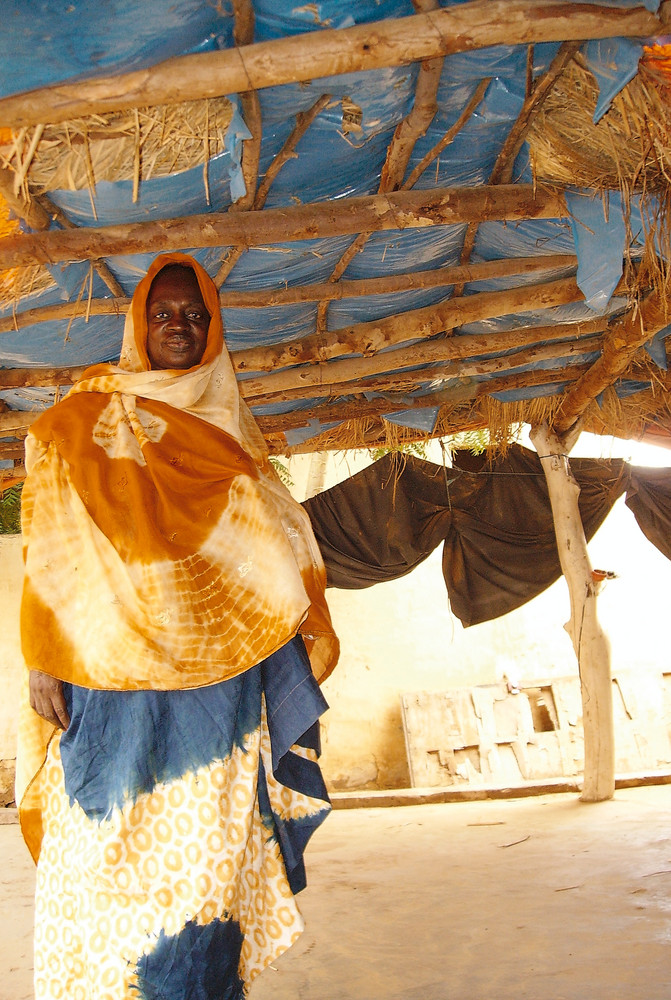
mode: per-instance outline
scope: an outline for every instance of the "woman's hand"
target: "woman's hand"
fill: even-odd
[[[61,681],[38,670],[31,670],[29,678],[30,703],[35,712],[53,725],[65,731],[68,727],[70,720],[63,692],[63,686]]]

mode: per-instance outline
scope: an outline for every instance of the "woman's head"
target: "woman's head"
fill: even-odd
[[[210,314],[206,307],[195,272],[191,267],[173,263],[163,268],[152,281],[146,303],[147,334],[146,349],[152,369],[188,369],[200,364],[206,347],[210,322]]]
[[[124,346],[119,366],[128,370],[163,370],[186,371],[215,360],[221,353],[224,346],[223,329],[218,292],[211,278],[195,259],[185,254],[174,253],[159,256],[153,262],[135,290],[124,336]]]

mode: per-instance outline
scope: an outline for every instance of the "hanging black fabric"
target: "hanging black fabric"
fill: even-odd
[[[410,572],[443,541],[443,573],[452,609],[465,626],[502,616],[537,595],[561,575],[546,480],[537,454],[516,445],[495,459],[458,452],[450,469],[409,456],[390,454],[343,483],[304,502],[327,567],[329,586],[357,590]],[[571,470],[580,487],[579,506],[587,540],[592,537],[619,496],[627,491],[627,503],[649,540],[671,559],[671,470],[634,469],[622,460],[570,459]]]

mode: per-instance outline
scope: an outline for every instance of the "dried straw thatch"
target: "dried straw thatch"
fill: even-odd
[[[663,193],[671,182],[671,102],[668,96],[671,83],[660,71],[660,58],[652,55],[642,62],[640,72],[614,99],[610,108],[595,125],[593,118],[599,92],[597,82],[580,57],[572,61],[556,81],[552,91],[534,120],[528,136],[533,167],[537,179],[598,190],[626,189],[631,192]]]
[[[15,172],[17,188],[24,188],[28,179],[32,193],[61,189],[80,190],[94,187],[101,181],[134,180],[136,187],[141,181],[182,171],[205,163],[224,148],[225,135],[232,118],[232,104],[226,97],[165,106],[137,108],[131,111],[89,116],[57,124],[16,131],[4,152],[5,164]]]
[[[633,290],[653,287],[667,291],[671,286],[671,46],[657,46],[647,49],[636,76],[613,100],[607,112],[595,123],[593,119],[599,93],[599,85],[581,57],[574,58],[556,80],[551,92],[535,117],[527,136],[533,173],[537,182],[548,182],[591,190],[599,194],[619,189],[627,206],[633,194],[639,195],[645,232],[644,244],[640,249],[641,262],[636,280],[630,284]]]
[[[47,269],[41,265],[34,265],[29,267],[8,269],[0,272],[0,307],[19,302],[25,297],[44,290],[55,285],[53,278]],[[0,194],[0,239],[9,236],[19,231],[19,225],[18,220],[10,216],[10,208]]]

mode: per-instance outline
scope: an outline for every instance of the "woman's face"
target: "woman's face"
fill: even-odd
[[[177,369],[188,369],[200,363],[206,347],[210,316],[205,306],[195,273],[191,268],[178,265],[171,265],[161,270],[152,283],[147,302],[147,352],[152,370]]]

